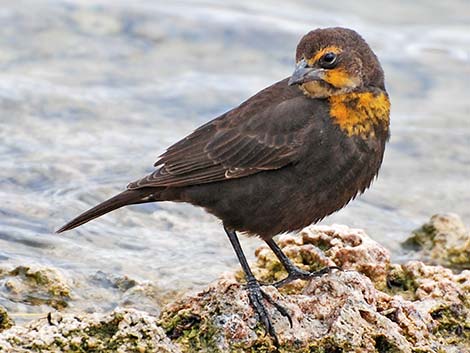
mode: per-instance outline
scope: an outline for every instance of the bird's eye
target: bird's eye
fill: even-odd
[[[320,66],[326,69],[334,68],[332,67],[336,66],[337,56],[336,54],[332,52],[329,52],[325,54],[321,59]]]

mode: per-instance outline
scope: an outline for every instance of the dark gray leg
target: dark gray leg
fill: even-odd
[[[246,277],[247,283],[246,287],[251,304],[258,315],[259,319],[265,327],[267,332],[272,336],[277,347],[279,344],[277,336],[266,308],[263,303],[263,299],[264,299],[275,307],[283,316],[287,317],[292,327],[292,320],[286,309],[275,302],[270,296],[263,292],[259,283],[253,274],[249,266],[238,239],[235,231],[228,229],[224,226],[224,229],[231,243]]]
[[[282,264],[288,273],[288,276],[284,279],[273,284],[272,285],[278,288],[283,286],[297,279],[301,279],[306,280],[316,277],[321,276],[329,272],[334,269],[340,270],[340,267],[334,266],[326,267],[320,270],[315,272],[311,272],[305,271],[295,266],[291,261],[282,251],[272,238],[266,242],[271,249]]]

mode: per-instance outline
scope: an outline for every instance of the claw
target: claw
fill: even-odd
[[[263,297],[263,298],[276,308],[282,316],[287,318],[290,324],[291,329],[293,326],[293,322],[291,317],[287,310],[282,306],[275,301],[267,294],[263,291],[261,289],[261,293]]]
[[[262,290],[260,284],[256,281],[249,281],[246,286],[250,302],[255,311],[258,315],[259,319],[263,324],[267,332],[273,339],[275,346],[279,348],[279,341],[273,325],[269,314],[263,302],[263,298],[264,299],[278,310],[280,314],[288,319],[291,327],[293,326],[291,317],[288,312],[284,307],[277,303],[267,294]]]

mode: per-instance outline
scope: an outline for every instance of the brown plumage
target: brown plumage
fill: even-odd
[[[288,260],[278,253],[272,237],[280,233],[298,230],[321,219],[344,206],[359,193],[366,189],[377,174],[382,161],[385,144],[389,135],[389,101],[385,90],[383,73],[377,58],[363,39],[354,31],[341,28],[313,30],[301,39],[296,54],[297,68],[293,75],[261,91],[236,108],[205,124],[188,136],[170,147],[155,164],[157,168],[153,173],[128,185],[127,190],[79,216],[61,228],[59,232],[71,229],[124,205],[160,201],[186,202],[202,207],[222,220],[238,256],[240,251],[233,242],[235,230],[262,237],[274,250],[289,272],[289,279],[307,277],[297,270],[289,267]],[[252,303],[271,334],[276,336],[259,297],[259,285],[249,287]],[[241,259],[249,283],[255,281],[252,277]]]

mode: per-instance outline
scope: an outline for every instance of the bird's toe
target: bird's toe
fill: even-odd
[[[272,323],[272,320],[266,307],[263,302],[263,298],[264,299],[274,306],[283,316],[287,317],[292,326],[292,321],[286,309],[277,303],[267,294],[262,290],[260,284],[256,281],[249,281],[246,287],[248,294],[249,299],[251,304],[258,316],[259,321],[262,323],[265,328],[267,333],[273,338],[275,346],[279,346],[279,341],[276,332]]]

